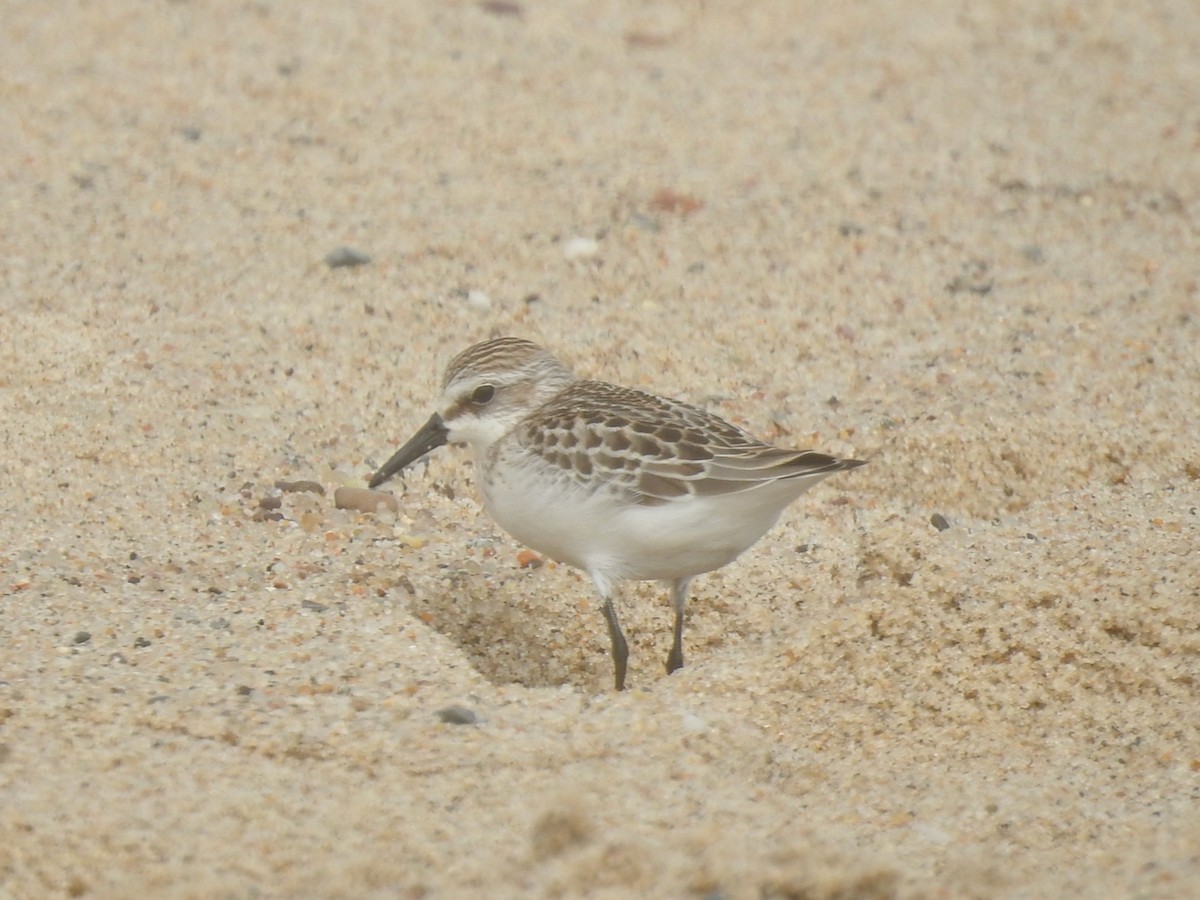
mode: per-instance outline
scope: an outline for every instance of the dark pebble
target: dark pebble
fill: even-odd
[[[239,685],[236,690],[239,696],[249,696],[253,692],[253,688],[247,685]]]
[[[950,524],[946,518],[939,513],[935,513],[930,517],[930,522],[939,532],[944,531],[950,528]]]
[[[461,725],[476,724],[478,717],[474,711],[465,707],[453,705],[438,710],[436,714],[442,722],[450,724]]]
[[[327,254],[325,261],[330,268],[353,267],[369,264],[371,260],[371,256],[353,248],[343,246],[339,247]]]
[[[78,645],[86,643],[90,640],[92,636],[90,632],[81,630],[75,633],[73,637],[73,642]]]
[[[493,15],[500,16],[505,16],[517,18],[522,18],[524,11],[522,5],[512,0],[483,0],[479,4],[480,8]]]
[[[320,603],[316,601],[304,599],[301,604],[303,608],[317,612],[323,612],[328,609],[328,605]]]
[[[151,646],[151,641],[143,637],[140,636],[134,640],[133,646],[138,649],[145,648]]]

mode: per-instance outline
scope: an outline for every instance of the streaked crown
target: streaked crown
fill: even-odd
[[[572,371],[548,351],[528,340],[510,337],[503,337],[476,344],[457,355],[448,366],[443,379],[442,395],[439,412],[449,432],[450,442],[468,442],[477,450],[484,449],[505,434],[522,418],[555,396],[576,379]]]

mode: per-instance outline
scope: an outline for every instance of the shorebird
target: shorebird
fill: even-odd
[[[623,580],[667,581],[674,614],[673,642],[665,664],[669,674],[683,666],[684,613],[689,588],[695,576],[727,565],[758,541],[776,522],[785,507],[826,476],[863,465],[865,461],[837,458],[817,451],[777,448],[712,414],[682,402],[607,383],[580,379],[551,353],[526,339],[504,337],[475,344],[456,356],[447,367],[436,412],[369,480],[373,489],[445,443],[466,443],[474,453],[478,483],[487,510],[499,525],[527,547],[588,573],[600,596],[610,638],[616,690],[624,689],[629,651],[613,599],[617,583]]]

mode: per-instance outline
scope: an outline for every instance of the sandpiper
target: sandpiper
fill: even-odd
[[[669,674],[683,666],[682,640],[686,599],[693,577],[729,564],[762,537],[797,496],[832,473],[864,465],[864,461],[772,446],[714,415],[685,403],[612,384],[581,379],[547,350],[525,339],[504,337],[475,344],[456,356],[446,368],[438,410],[369,480],[374,488],[445,443],[466,443],[473,451],[480,490],[489,514],[517,540],[547,556],[587,572],[598,591],[609,632],[617,691],[624,688],[629,651],[614,604],[615,587],[620,580],[662,580],[668,583],[674,615],[673,643],[665,664]]]

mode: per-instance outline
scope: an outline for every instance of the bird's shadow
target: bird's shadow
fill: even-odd
[[[408,602],[412,613],[452,641],[464,652],[473,668],[494,684],[518,684],[532,688],[571,685],[590,692],[613,688],[613,670],[608,634],[591,581],[564,566],[546,566],[535,569],[502,569],[488,575],[465,569],[448,572],[438,588],[420,592]],[[627,583],[622,588],[621,619],[631,647],[630,684],[647,683],[665,674],[663,662],[669,641],[670,612],[664,591],[655,583]]]

